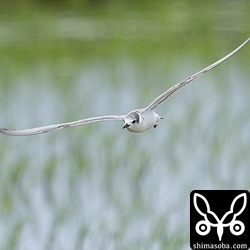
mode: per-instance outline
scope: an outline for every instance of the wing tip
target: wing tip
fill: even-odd
[[[25,136],[39,134],[43,133],[43,131],[39,132],[41,131],[33,133],[31,132],[27,132],[27,130],[22,130],[12,129],[0,128],[0,134],[11,136]]]
[[[0,128],[0,133],[4,135],[13,135],[13,133],[15,130],[3,128]]]

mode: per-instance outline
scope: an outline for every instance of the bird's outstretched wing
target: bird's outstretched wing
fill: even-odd
[[[226,60],[238,51],[247,43],[250,41],[250,36],[248,39],[233,51],[224,57],[214,63],[210,65],[198,72],[190,76],[184,80],[178,83],[167,90],[152,101],[145,109],[145,111],[152,110],[156,109],[161,104],[174,93],[178,90],[191,82],[195,80],[204,74],[217,66]]]
[[[23,136],[34,135],[48,132],[62,129],[68,127],[78,126],[90,123],[100,122],[104,121],[113,120],[123,120],[125,116],[110,115],[106,115],[108,116],[104,116],[88,118],[71,122],[64,123],[40,127],[28,129],[12,129],[0,128],[0,133],[5,135],[16,136]]]

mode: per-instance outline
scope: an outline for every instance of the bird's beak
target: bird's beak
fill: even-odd
[[[126,123],[125,123],[123,127],[123,129],[128,128],[130,125]]]

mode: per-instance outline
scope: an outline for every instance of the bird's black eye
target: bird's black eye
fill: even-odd
[[[138,121],[137,120],[133,120],[132,123],[133,124],[137,123]]]

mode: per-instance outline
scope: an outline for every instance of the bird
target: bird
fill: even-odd
[[[234,50],[222,58],[217,61],[194,74],[188,77],[182,81],[174,85],[158,96],[146,107],[141,109],[136,109],[131,111],[125,115],[109,115],[87,118],[75,121],[33,128],[27,129],[14,129],[0,128],[0,133],[4,135],[15,136],[26,136],[46,133],[70,127],[78,126],[93,123],[107,121],[115,121],[113,120],[123,121],[123,129],[127,129],[129,132],[140,133],[148,130],[152,128],[156,128],[158,125],[157,123],[163,118],[154,111],[158,107],[177,91],[188,84],[192,82],[209,71],[225,61],[233,55],[238,51],[245,45],[250,41],[250,37]]]

